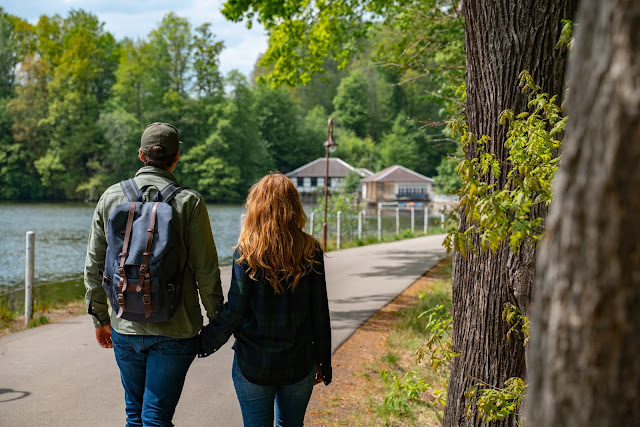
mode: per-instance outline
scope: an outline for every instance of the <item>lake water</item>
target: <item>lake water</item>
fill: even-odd
[[[37,286],[45,284],[81,280],[85,257],[89,231],[95,205],[67,203],[52,204],[0,203],[0,295],[11,289],[24,287],[26,240],[26,231],[35,231],[35,282]],[[240,229],[241,216],[245,209],[240,205],[220,205],[208,204],[207,207],[221,265],[230,265],[232,257],[232,247],[236,244]]]

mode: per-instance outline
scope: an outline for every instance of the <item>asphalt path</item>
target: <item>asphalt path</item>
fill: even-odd
[[[111,350],[101,349],[95,341],[92,324],[88,316],[77,316],[62,322],[42,326],[0,338],[0,427],[58,426],[116,426],[125,424],[124,398],[118,370]],[[360,326],[373,314],[393,299],[446,255],[442,247],[443,235],[416,238],[331,252],[327,256],[325,264],[332,326],[332,346],[334,351]],[[176,426],[242,426],[242,420],[231,378],[231,367],[233,355],[231,348],[233,339],[216,353],[204,359],[196,359],[188,373],[183,393],[174,418]],[[230,267],[223,267],[222,272],[223,287],[227,292],[230,282]]]

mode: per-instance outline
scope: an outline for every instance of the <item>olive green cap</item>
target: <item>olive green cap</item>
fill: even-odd
[[[155,122],[146,126],[141,138],[141,148],[145,154],[149,154],[149,148],[156,146],[160,146],[165,147],[167,151],[166,156],[174,155],[177,152],[181,143],[178,131],[173,125],[167,123]]]

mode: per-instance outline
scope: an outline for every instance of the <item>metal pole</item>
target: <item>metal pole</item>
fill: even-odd
[[[326,250],[327,232],[327,217],[328,189],[329,167],[329,154],[331,149],[335,149],[336,144],[333,140],[332,134],[333,130],[333,123],[331,117],[328,121],[328,132],[327,141],[323,144],[325,148],[325,171],[324,194],[324,215],[322,235],[322,242],[323,250],[327,251]]]
[[[414,233],[415,229],[415,206],[411,206],[411,233]]]
[[[400,232],[400,222],[399,207],[396,207],[395,210],[396,228],[396,234],[399,234]]]
[[[378,220],[378,241],[381,241],[382,239],[382,227],[381,212],[382,210],[380,206],[378,206],[377,218]]]
[[[322,245],[324,250],[326,251],[327,231],[327,214],[328,192],[328,182],[329,160],[329,149],[330,148],[326,147],[325,163],[326,163],[325,173],[324,190],[324,215],[322,233]]]
[[[358,214],[358,239],[361,240],[362,240],[363,222],[363,217],[364,211],[359,211]]]
[[[426,236],[428,229],[428,209],[429,208],[425,207],[424,212],[424,233]]]
[[[25,281],[25,325],[27,325],[33,316],[33,282],[34,278],[35,246],[35,233],[32,231],[27,231],[26,236],[26,258]]]
[[[338,211],[337,214],[337,234],[336,239],[337,247],[338,251],[340,249],[341,241],[341,211]]]
[[[441,213],[441,226],[443,229],[444,231],[445,225],[445,214],[443,213]]]
[[[310,216],[310,221],[309,234],[313,236],[314,234],[314,228],[315,212],[312,212]]]

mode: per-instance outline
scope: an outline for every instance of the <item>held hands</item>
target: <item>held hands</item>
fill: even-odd
[[[315,379],[314,386],[323,382],[322,375],[319,365],[316,365],[316,375]]]
[[[95,333],[96,339],[99,345],[103,348],[111,348],[113,347],[111,335],[111,325],[106,325],[96,328],[95,329]]]

